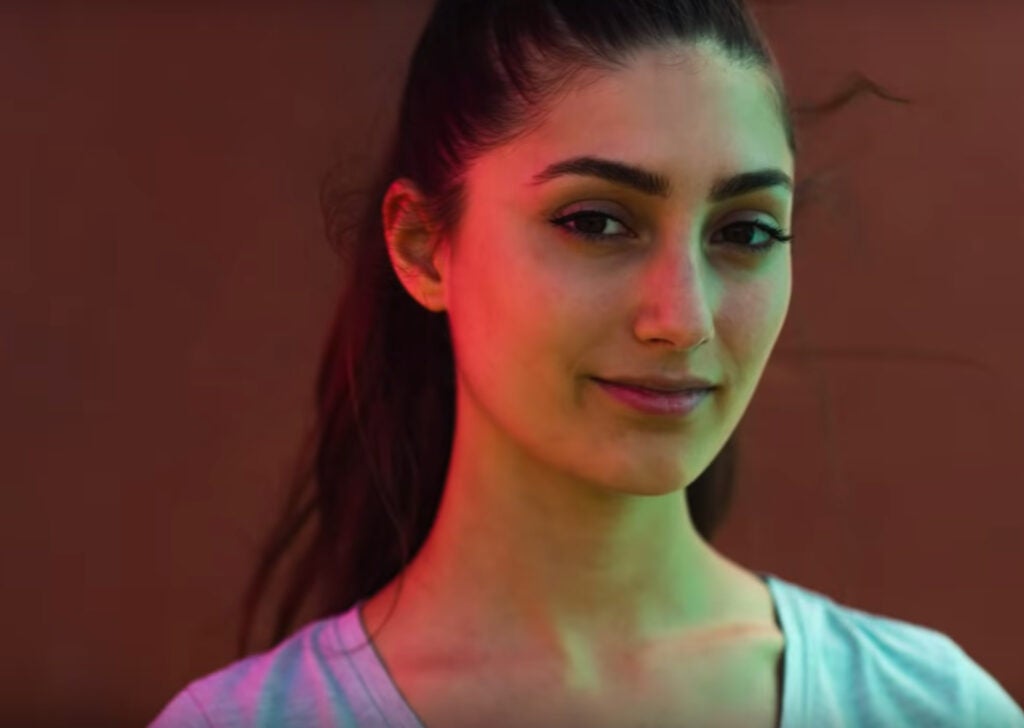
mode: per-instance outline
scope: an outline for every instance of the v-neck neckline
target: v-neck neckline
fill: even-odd
[[[425,728],[393,679],[375,645],[369,638],[362,616],[364,600],[360,600],[345,614],[339,618],[339,638],[346,649],[365,644],[373,649],[361,652],[357,662],[357,671],[364,678],[363,686],[388,728]],[[797,682],[800,678],[799,660],[803,649],[802,640],[791,613],[788,599],[784,593],[784,586],[774,574],[761,571],[753,571],[767,586],[771,597],[776,623],[783,636],[782,671],[779,677],[780,687],[780,707],[778,728],[793,728],[804,711]]]

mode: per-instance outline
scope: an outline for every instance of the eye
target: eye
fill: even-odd
[[[576,236],[595,241],[601,241],[611,238],[618,237],[622,234],[600,232],[607,229],[609,221],[622,228],[628,230],[622,222],[613,216],[596,210],[583,210],[551,220],[551,222]],[[568,228],[568,223],[572,223],[576,228]]]
[[[740,231],[739,235],[728,234],[729,244],[733,244],[757,254],[762,254],[772,249],[778,244],[793,241],[793,235],[785,235],[783,231],[776,227],[765,222],[751,220],[731,223],[721,228],[717,233],[725,234],[731,231]],[[755,242],[754,239],[760,233],[767,237],[767,242]]]

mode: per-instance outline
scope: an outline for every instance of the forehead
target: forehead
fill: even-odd
[[[553,104],[541,124],[529,133],[494,152],[481,171],[481,182],[508,185],[510,180],[527,181],[530,176],[554,160],[580,155],[595,154],[633,162],[663,172],[684,192],[691,185],[695,194],[706,192],[706,179],[749,169],[779,167],[792,173],[793,162],[769,77],[760,69],[741,66],[710,49],[691,47],[643,51],[622,69],[592,75],[570,86]]]

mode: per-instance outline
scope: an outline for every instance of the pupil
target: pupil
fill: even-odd
[[[577,219],[577,224],[581,227],[581,232],[595,234],[602,232],[604,225],[604,220],[600,216],[594,215],[584,215]]]
[[[752,242],[751,236],[758,231],[753,225],[744,223],[739,225],[730,226],[730,230],[736,230],[740,232],[729,236],[733,238],[732,242],[737,242],[745,244],[751,244]]]

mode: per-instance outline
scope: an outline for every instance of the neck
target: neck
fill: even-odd
[[[729,609],[727,585],[737,569],[705,543],[691,522],[682,488],[655,495],[608,489],[508,457],[466,458],[464,452],[482,453],[482,448],[455,446],[443,497],[431,535],[407,570],[400,603],[394,610],[410,616],[405,634],[422,635],[424,655],[442,653],[456,635],[463,642],[459,649],[489,656],[531,655],[564,663],[597,661],[600,655],[655,643],[668,636],[709,626]]]

